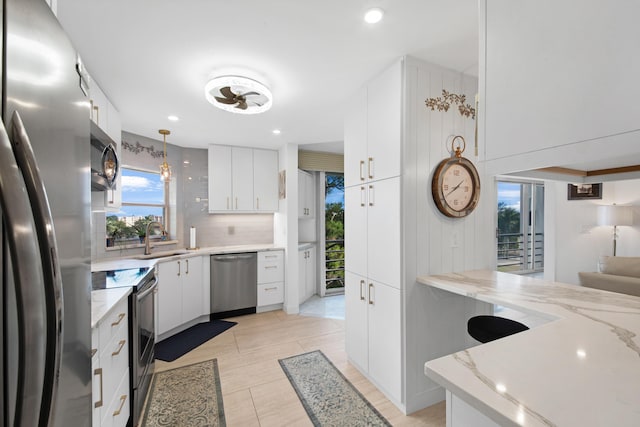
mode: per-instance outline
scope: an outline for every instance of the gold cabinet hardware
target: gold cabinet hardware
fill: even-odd
[[[122,395],[120,398],[120,405],[118,409],[113,413],[113,416],[119,416],[125,403],[127,399],[127,395]]]
[[[369,283],[369,303],[370,305],[374,305],[374,300],[373,302],[372,295],[373,283]]]
[[[366,190],[364,186],[361,186],[361,207],[365,207],[366,201],[366,195],[365,190]]]
[[[374,189],[373,185],[369,185],[369,206],[374,206]]]
[[[189,273],[189,260],[187,260],[189,259],[185,260],[186,264],[186,270],[185,274],[188,275]]]
[[[100,380],[100,399],[94,403],[94,408],[98,408],[103,406],[103,373],[102,368],[98,368],[94,370],[94,376],[99,376]]]
[[[362,300],[364,301],[365,299],[363,291],[363,286],[365,285],[365,281],[364,280],[360,280],[360,300]]]
[[[92,358],[97,352],[97,349],[96,348],[92,348],[94,349],[91,349],[91,353],[90,354]]]
[[[269,288],[265,288],[265,291],[268,291],[277,290],[277,287],[273,287]]]
[[[235,201],[235,210],[239,209],[238,208],[238,199],[236,196]]]
[[[181,274],[181,262],[179,261],[177,261],[178,269],[177,276],[180,276]]]
[[[279,267],[275,265],[271,265],[273,266],[266,266],[263,268],[268,269],[275,269]]]
[[[126,340],[120,340],[118,349],[114,352],[112,352],[112,356],[116,356],[120,354],[121,351],[126,343]]]
[[[373,166],[374,166],[372,157],[369,157],[368,160],[368,175],[369,179],[373,179],[374,178],[373,171]]]
[[[119,325],[126,315],[126,313],[120,313],[118,316],[118,320],[112,323],[111,326],[113,327]]]
[[[365,163],[362,159],[360,162],[360,180],[363,181],[365,180],[364,171],[364,165]]]
[[[260,209],[259,198],[256,198],[256,209],[260,210],[258,209]]]
[[[226,202],[227,210],[231,209],[230,208],[230,198],[228,197],[226,198]]]

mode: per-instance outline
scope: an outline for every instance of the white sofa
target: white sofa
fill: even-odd
[[[640,257],[620,257],[600,256],[599,265],[600,272],[578,272],[579,279],[582,286],[631,295],[640,296]]]

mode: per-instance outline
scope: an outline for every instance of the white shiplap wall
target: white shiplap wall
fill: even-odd
[[[424,375],[424,362],[467,347],[466,321],[470,313],[489,310],[487,306],[470,300],[445,314],[432,309],[451,297],[444,292],[437,292],[415,282],[417,276],[492,267],[493,263],[495,208],[495,182],[483,176],[484,166],[474,152],[474,120],[461,116],[454,105],[448,112],[432,111],[424,105],[427,98],[441,96],[442,90],[466,95],[468,103],[473,105],[477,88],[477,78],[425,63],[409,57],[405,61],[405,89],[403,152],[403,242],[405,255],[403,259],[405,331],[405,404],[408,413],[441,400],[444,396],[442,389]],[[470,216],[460,219],[447,218],[437,210],[431,195],[431,182],[433,170],[442,159],[450,156],[448,149],[453,135],[462,135],[468,143],[463,155],[473,161],[479,171],[482,184],[480,205]]]

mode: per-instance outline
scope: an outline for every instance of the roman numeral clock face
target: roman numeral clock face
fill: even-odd
[[[434,172],[432,183],[432,194],[436,205],[443,214],[449,217],[457,218],[469,215],[475,208],[478,202],[480,191],[480,182],[478,173],[473,164],[467,159],[463,157],[455,157],[442,160]]]

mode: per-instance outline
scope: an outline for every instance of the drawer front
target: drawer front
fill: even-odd
[[[280,250],[276,251],[268,251],[258,252],[258,263],[265,262],[282,261],[284,258],[284,252]]]
[[[271,251],[269,252],[260,252],[258,258],[258,284],[280,282],[284,281],[284,266],[283,251]]]
[[[128,368],[120,379],[119,383],[107,410],[105,410],[101,426],[104,427],[124,427],[126,426],[130,416],[130,403],[129,374]]]
[[[128,326],[128,301],[126,297],[116,305],[100,322],[98,326],[99,332],[99,341],[100,347],[103,351],[105,346],[108,344],[114,336],[118,334],[120,328],[124,328],[126,330]]]
[[[120,333],[116,335],[102,351],[100,357],[100,363],[103,373],[103,392],[105,405],[110,401],[117,388],[123,373],[127,371],[129,366],[129,340],[127,328],[121,328]]]
[[[258,284],[258,298],[257,303],[258,307],[271,305],[275,304],[279,304],[284,302],[284,282],[277,282],[279,283]]]

